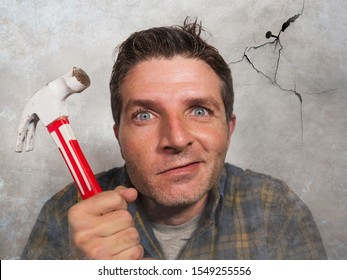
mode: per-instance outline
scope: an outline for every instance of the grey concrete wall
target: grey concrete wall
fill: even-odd
[[[20,114],[31,95],[48,82],[68,71],[74,65],[82,68],[91,76],[92,86],[80,95],[69,98],[70,121],[77,137],[94,171],[98,172],[123,163],[112,130],[112,121],[109,105],[108,81],[113,60],[112,54],[115,47],[132,32],[153,26],[179,24],[187,16],[198,17],[212,36],[209,41],[217,46],[231,66],[235,81],[237,126],[228,155],[228,161],[241,167],[269,174],[285,181],[309,205],[321,232],[330,259],[347,259],[347,62],[347,2],[343,0],[306,0],[304,7],[302,1],[266,0],[233,1],[229,0],[189,1],[182,0],[168,1],[157,0],[143,1],[127,0],[110,1],[84,0],[38,1],[1,0],[0,5],[0,92],[0,125],[1,129],[0,162],[0,259],[15,259],[19,257],[42,204],[71,180],[70,176],[57,149],[42,124],[38,125],[35,150],[29,153],[15,154],[14,150]],[[280,36],[281,46],[271,42],[276,38],[266,39],[265,34],[268,30],[277,35],[283,23],[290,19],[295,20]]]

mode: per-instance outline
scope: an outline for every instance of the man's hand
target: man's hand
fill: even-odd
[[[128,203],[135,201],[138,194],[135,189],[118,186],[115,190],[102,192],[75,205],[70,209],[68,214],[70,241],[71,245],[76,249],[86,258],[91,259],[142,259],[144,252],[137,229],[135,228],[133,219],[127,208]]]

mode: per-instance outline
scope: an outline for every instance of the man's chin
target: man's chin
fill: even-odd
[[[190,207],[194,205],[200,201],[202,199],[203,199],[207,192],[209,192],[207,191],[196,194],[197,195],[192,195],[191,193],[186,195],[182,195],[182,193],[175,194],[171,194],[156,196],[151,196],[152,203],[153,202],[158,206],[167,208],[178,209],[185,209]]]

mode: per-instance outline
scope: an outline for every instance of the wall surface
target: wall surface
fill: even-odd
[[[197,17],[212,35],[207,35],[209,42],[215,45],[230,64],[235,81],[237,126],[228,155],[228,161],[238,166],[269,174],[285,181],[309,206],[316,220],[330,259],[347,259],[347,46],[347,2],[343,0],[305,0],[292,0],[235,1],[227,0],[191,1],[179,0],[172,1],[152,0],[148,1],[120,0],[113,1],[81,0],[39,1],[1,0],[0,5],[0,92],[0,259],[15,259],[19,257],[41,207],[46,200],[72,180],[60,155],[44,126],[38,125],[34,152],[18,154],[14,152],[20,115],[26,103],[33,93],[47,83],[68,71],[73,66],[81,67],[88,73],[92,81],[92,86],[80,95],[72,96],[68,101],[72,127],[94,171],[99,172],[123,163],[112,129],[113,124],[109,107],[108,83],[113,60],[113,49],[131,33],[138,30],[155,26],[181,24],[186,16]],[[274,36],[268,39],[264,36],[268,30],[277,36],[280,32],[279,42]],[[280,33],[283,23],[291,24]]]

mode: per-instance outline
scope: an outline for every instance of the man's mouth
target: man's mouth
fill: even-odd
[[[174,166],[166,168],[162,171],[159,172],[158,175],[165,174],[167,175],[172,174],[172,175],[177,174],[189,173],[194,172],[199,168],[202,163],[202,161],[195,161],[189,163],[181,164]]]

